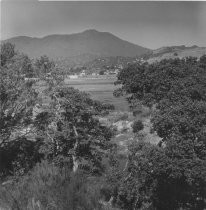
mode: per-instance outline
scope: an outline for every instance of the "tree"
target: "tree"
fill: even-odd
[[[162,168],[160,167],[167,163],[167,159],[162,150],[162,149],[148,143],[141,142],[139,143],[133,142],[129,148],[129,163],[126,171],[125,172],[124,176],[122,176],[119,182],[116,198],[116,204],[122,208],[127,210],[140,209],[151,209],[156,207],[153,199],[155,198],[158,183],[155,177],[157,172],[161,174],[161,171],[167,172],[167,168]],[[169,207],[166,204],[165,207]]]
[[[127,182],[123,182],[120,195],[118,197],[121,205],[125,205],[129,202],[131,205],[128,209],[137,209],[148,204],[154,208],[159,209],[204,209],[206,204],[205,202],[206,176],[206,166],[205,162],[206,158],[206,134],[205,130],[206,126],[205,112],[206,102],[206,74],[203,56],[199,61],[195,58],[190,57],[185,59],[175,59],[163,60],[153,64],[133,65],[122,71],[118,76],[117,84],[122,84],[122,87],[118,90],[117,95],[122,94],[128,95],[128,101],[134,108],[139,102],[150,107],[155,106],[157,110],[153,113],[152,120],[153,128],[162,139],[158,146],[154,146],[142,143],[132,147],[132,151],[129,159],[130,165],[127,170],[130,177]],[[133,188],[128,187],[133,185]]]
[[[177,58],[175,59],[163,60],[159,62],[152,64],[139,64],[131,65],[127,68],[122,70],[118,75],[118,78],[116,84],[122,84],[122,87],[116,91],[116,95],[127,94],[130,105],[132,102],[137,100],[142,102],[144,105],[151,106],[158,103],[163,100],[178,101],[186,96],[194,100],[205,100],[205,69],[199,66],[201,63],[197,61],[197,58],[191,58],[181,59]]]
[[[45,143],[41,150],[47,155],[48,158],[56,159],[62,158],[66,159],[75,172],[78,167],[87,169],[93,172],[99,172],[102,167],[101,162],[104,155],[105,151],[109,149],[109,143],[112,133],[109,129],[101,125],[95,117],[95,115],[99,114],[101,109],[96,102],[90,99],[88,94],[79,91],[72,88],[62,87],[56,87],[50,94],[50,102],[46,108],[36,117],[36,125],[43,138]],[[42,118],[47,119],[42,122]]]
[[[15,50],[15,46],[13,44],[9,43],[4,43],[2,44],[1,45],[1,54],[0,59],[1,57],[1,67],[2,67],[15,56],[17,52]]]
[[[1,167],[0,172],[0,178],[10,175],[14,175],[18,169],[18,171],[27,171],[33,163],[32,159],[32,155],[27,152],[31,149],[30,148],[35,147],[35,143],[27,142],[28,135],[33,132],[32,125],[33,109],[37,101],[38,94],[33,87],[33,82],[25,80],[23,74],[22,70],[27,71],[28,65],[24,65],[25,57],[16,52],[13,45],[9,43],[4,43],[6,44],[2,44],[1,50],[1,54],[2,62],[1,60],[0,79],[0,146],[0,163]],[[26,57],[27,61],[29,59]]]
[[[34,70],[33,63],[32,65],[32,60],[26,55],[22,55],[22,73],[25,74],[25,77],[30,78],[34,77],[35,75],[36,77],[36,74]]]
[[[49,73],[54,69],[55,65],[54,61],[50,60],[49,57],[48,58],[45,54],[44,56],[42,56],[38,59],[36,59],[35,64],[36,70],[39,75],[43,74],[44,75],[48,74]]]
[[[32,86],[32,82],[25,81],[22,75],[22,60],[17,56],[17,52],[13,51],[13,47],[9,44],[3,44],[2,50],[1,52],[1,56],[4,60],[1,67],[0,74],[0,122],[1,120],[0,129],[0,146],[2,146],[12,139],[18,139],[18,131],[28,126],[32,119],[32,114],[33,108],[36,102],[37,96],[36,92]],[[3,49],[8,47],[13,52],[9,52]],[[7,60],[4,58],[9,58]]]
[[[165,149],[145,142],[133,143],[129,149],[130,153],[128,167],[124,174],[118,178],[118,183],[116,193],[114,193],[116,205],[128,210],[137,209],[182,209],[204,209],[205,205],[204,201],[205,197],[205,176],[206,174],[204,169],[205,163],[200,160],[198,161],[194,159],[188,158],[189,152],[185,153],[188,147],[185,143],[185,147],[180,148],[179,143],[183,140],[174,137],[173,141],[171,141],[169,146]]]

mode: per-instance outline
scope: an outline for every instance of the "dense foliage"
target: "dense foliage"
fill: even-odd
[[[25,57],[19,55],[14,51],[10,44],[3,44],[1,48],[1,56],[3,60],[2,62],[0,74],[0,122],[1,120],[0,129],[0,145],[3,146],[9,139],[9,138],[13,133],[16,130],[24,128],[31,122],[32,114],[32,109],[37,99],[37,94],[32,87],[32,82],[26,81],[22,75],[22,71],[24,71],[25,63]]]
[[[28,171],[39,158],[38,153],[28,152],[31,151],[35,151],[35,143],[26,141],[26,136],[33,133],[32,125],[33,117],[33,108],[37,101],[38,94],[33,87],[33,82],[24,79],[24,74],[27,68],[30,73],[31,63],[27,56],[20,54],[15,51],[14,46],[9,43],[6,43],[1,45],[1,58],[0,81],[0,150],[0,177],[4,177],[9,175],[18,174],[22,174]]]
[[[79,91],[65,86],[63,82],[64,76],[58,68],[47,56],[43,56],[33,62],[26,56],[19,53],[15,50],[14,46],[9,43],[3,43],[1,47],[1,66],[0,77],[1,81],[0,86],[1,89],[0,94],[1,105],[0,120],[0,161],[1,165],[0,170],[0,174],[1,178],[5,178],[9,175],[23,175],[29,171],[33,166],[43,158],[45,158],[59,165],[66,164],[75,171],[78,167],[83,168],[92,173],[98,173],[102,172],[104,167],[101,163],[105,153],[109,148],[109,143],[112,133],[110,129],[100,124],[96,116],[106,113],[114,107],[92,100],[88,94]],[[33,79],[33,75],[38,78]],[[29,74],[33,71],[34,75]]]
[[[101,162],[104,155],[105,151],[109,149],[109,141],[112,135],[111,131],[107,127],[100,125],[99,121],[94,117],[98,114],[100,114],[104,107],[89,98],[88,94],[79,91],[72,88],[60,87],[52,91],[50,98],[50,102],[36,117],[35,124],[40,135],[39,138],[43,138],[45,142],[44,146],[42,147],[43,153],[47,155],[48,158],[62,159],[72,165],[73,169],[76,170],[78,166],[85,168],[94,172],[98,172],[98,168],[101,169]]]
[[[129,164],[126,175],[122,176],[122,180],[117,197],[117,203],[127,209],[146,209],[150,208],[155,209],[204,209],[206,205],[205,201],[206,197],[206,102],[206,56],[202,56],[200,59],[194,58],[163,60],[157,63],[137,65],[132,65],[120,72],[118,76],[117,84],[122,84],[122,87],[116,91],[116,95],[127,94],[130,105],[134,108],[141,103],[149,107],[155,108],[152,118],[153,128],[162,139],[158,146],[142,143],[143,142],[131,147],[129,159]]]

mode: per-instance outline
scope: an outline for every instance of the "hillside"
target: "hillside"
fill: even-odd
[[[206,54],[206,48],[204,47],[199,47],[195,45],[190,47],[187,47],[183,45],[180,46],[176,46],[162,47],[149,52],[144,55],[132,57],[122,57],[118,56],[114,57],[105,57],[97,58],[91,61],[84,64],[87,68],[105,68],[105,66],[120,66],[125,67],[129,63],[133,63],[138,62],[147,61],[150,63],[164,59],[176,58],[177,57],[181,58],[193,56],[191,57],[198,57],[198,58],[203,55]],[[141,57],[142,58],[144,59],[142,61]]]
[[[104,68],[117,66],[126,67],[127,65],[127,63],[132,63],[135,59],[135,57],[123,57],[118,56],[114,57],[110,56],[111,57],[105,57],[97,58],[91,61],[84,64],[87,68]]]
[[[206,54],[206,47],[199,47],[195,45],[190,47],[187,47],[183,45],[179,46],[175,46],[158,48],[158,49],[152,51],[152,53],[148,54],[147,60],[149,63],[153,63],[153,62],[162,60],[163,59],[167,59],[179,57],[179,58],[190,57],[190,56],[199,58],[200,57],[205,54]]]
[[[50,57],[54,59],[68,59],[69,61],[77,63],[82,62],[87,62],[97,58],[98,57],[121,56],[126,57],[130,57],[139,56],[146,53],[151,50],[146,48],[139,46],[123,40],[117,37],[110,33],[106,32],[99,32],[95,30],[86,30],[85,32],[67,35],[51,35],[41,38],[34,38],[22,36],[4,40],[15,44],[18,50],[27,54],[31,57],[35,58],[45,54]]]

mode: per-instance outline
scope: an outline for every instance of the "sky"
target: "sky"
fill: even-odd
[[[206,2],[153,2],[149,1],[145,2],[140,1],[122,2],[81,2],[75,1],[71,2],[67,1],[52,1],[22,0],[1,0],[1,39],[4,40],[16,36],[20,36],[41,37],[52,34],[68,34],[81,32],[88,29],[95,29],[99,31],[104,31],[112,33],[120,38],[128,41],[151,49],[155,49],[164,46],[181,45],[192,46],[190,45],[206,46]]]

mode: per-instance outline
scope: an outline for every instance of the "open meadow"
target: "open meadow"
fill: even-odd
[[[89,77],[73,79],[65,79],[65,80],[66,85],[73,87],[82,91],[88,92],[91,96],[92,99],[98,100],[105,103],[109,103],[114,105],[116,110],[121,111],[128,111],[129,109],[128,104],[125,98],[121,97],[117,98],[113,96],[113,91],[119,87],[114,85],[114,83],[116,80],[116,76],[108,76],[104,75],[104,76],[93,77]]]

